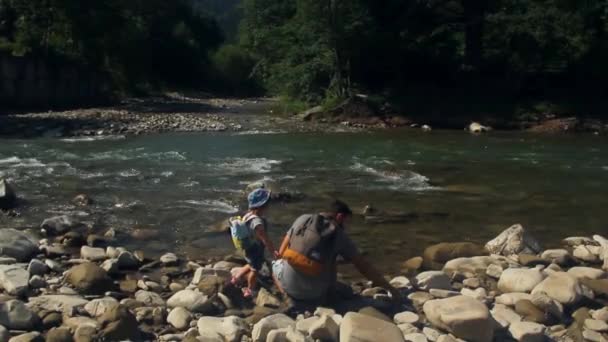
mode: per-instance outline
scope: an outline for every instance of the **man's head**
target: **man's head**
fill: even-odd
[[[343,226],[345,226],[352,217],[352,211],[347,204],[339,200],[334,200],[330,205],[327,212],[331,213],[337,223]]]

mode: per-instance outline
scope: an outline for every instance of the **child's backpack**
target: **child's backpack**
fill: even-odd
[[[237,250],[243,251],[251,247],[255,242],[255,238],[252,230],[249,226],[249,221],[250,221],[258,216],[249,213],[242,217],[240,216],[233,217],[229,219],[230,229],[232,240],[234,245]]]

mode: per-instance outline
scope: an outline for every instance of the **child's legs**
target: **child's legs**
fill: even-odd
[[[244,276],[248,274],[251,270],[251,266],[248,264],[247,264],[241,268],[241,269],[235,276],[236,279],[239,280]]]
[[[247,276],[248,284],[248,289],[253,289],[255,286],[257,278],[257,273],[262,269],[264,262],[264,247],[259,245],[255,245],[255,246],[246,251],[245,255],[248,263],[249,268],[249,272]]]
[[[247,280],[248,282],[248,288],[251,290],[253,290],[255,286],[257,279],[257,271],[253,269],[251,269],[251,272],[249,272]]]

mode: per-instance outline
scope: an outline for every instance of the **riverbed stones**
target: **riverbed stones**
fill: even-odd
[[[22,302],[18,300],[10,300],[0,304],[0,325],[12,330],[22,330],[27,331],[34,330],[40,327],[41,321],[39,317],[29,308]]]
[[[9,332],[4,326],[0,325],[0,342],[8,342],[10,338],[10,334]]]
[[[37,259],[32,259],[29,264],[27,269],[30,275],[36,275],[43,276],[47,273],[49,269],[47,265],[41,261]]]
[[[183,331],[189,328],[192,317],[191,313],[186,309],[182,307],[176,307],[170,311],[167,317],[167,322],[171,325],[178,330]]]
[[[495,304],[491,311],[491,314],[496,322],[503,328],[508,328],[512,324],[516,322],[520,322],[523,318],[521,316],[510,308],[505,305],[499,304]]]
[[[538,269],[534,268],[530,269],[519,268],[511,268],[506,270],[502,273],[498,282],[498,289],[504,293],[516,292],[529,293],[545,278],[544,274]]]
[[[87,262],[73,267],[68,272],[66,278],[67,283],[71,285],[81,293],[88,294],[102,294],[113,289],[113,282],[108,276],[106,271],[93,263]]]
[[[576,247],[573,251],[573,256],[578,259],[586,262],[593,263],[599,262],[600,260],[599,256],[596,246],[587,246],[581,245]]]
[[[426,248],[423,254],[424,266],[426,269],[439,270],[443,267],[446,262],[458,258],[465,257],[482,256],[488,254],[483,246],[468,242],[458,242],[456,243],[441,243]]]
[[[318,340],[325,341],[338,341],[339,333],[339,326],[330,316],[324,315],[312,325],[309,329],[308,333],[310,337],[316,341]]]
[[[38,252],[38,247],[36,241],[29,235],[23,232],[13,229],[0,229],[0,256],[15,258],[18,261],[27,263],[34,254]]]
[[[81,226],[83,224],[75,218],[65,215],[60,215],[62,216],[57,216],[46,219],[41,223],[41,228],[46,234],[51,236],[62,235],[68,232]]]
[[[515,305],[515,312],[521,316],[522,316],[523,320],[528,321],[545,324],[549,322],[550,317],[544,311],[537,307],[529,300],[519,300]]]
[[[603,307],[602,309],[596,310],[591,313],[592,318],[597,320],[601,320],[607,322],[608,322],[608,307]]]
[[[254,325],[251,337],[254,342],[265,342],[270,331],[277,329],[285,329],[289,327],[293,327],[297,324],[293,319],[283,314],[276,314],[264,318]]]
[[[485,247],[491,254],[494,254],[506,256],[522,254],[537,254],[541,252],[541,248],[539,242],[526,231],[522,225],[517,224],[512,226],[504,231],[494,239],[488,242]]]
[[[0,288],[3,288],[9,295],[18,296],[24,294],[27,290],[29,286],[29,274],[26,270],[19,266],[15,264],[16,265],[0,265]]]
[[[420,317],[415,313],[407,311],[405,311],[394,315],[393,320],[397,325],[406,323],[411,324],[416,324],[420,322]]]
[[[139,340],[140,331],[139,330],[138,323],[134,315],[123,305],[119,305],[111,308],[104,313],[98,320],[100,327],[99,335],[103,339],[111,341],[126,340]]]
[[[222,341],[229,342],[239,342],[248,330],[248,326],[245,320],[236,316],[231,316],[227,317],[202,317],[198,320],[197,325],[200,336],[205,339],[209,338],[214,339],[219,337]]]
[[[608,271],[608,239],[602,236],[598,235],[594,235],[593,237],[594,241],[598,242],[601,248],[599,252],[599,257],[603,262],[602,268],[606,271]]]
[[[586,267],[572,267],[566,272],[574,276],[578,279],[588,278],[589,279],[603,279],[608,278],[608,272],[596,268]]]
[[[106,312],[115,306],[119,305],[119,302],[115,298],[109,297],[103,297],[105,298],[94,299],[89,302],[84,306],[84,310],[92,317],[98,317],[102,316]]]
[[[160,257],[160,261],[166,266],[172,266],[177,265],[179,260],[177,256],[173,253],[166,253]]]
[[[72,334],[69,329],[65,328],[51,328],[53,329],[49,330],[46,336],[46,342],[72,342],[73,338]]]
[[[444,299],[430,300],[424,304],[423,310],[428,320],[435,326],[452,333],[456,336],[472,342],[488,342],[492,340],[494,332],[494,323],[487,307],[482,303],[472,298],[464,296],[457,296]]]
[[[208,297],[202,293],[194,290],[185,289],[176,293],[167,300],[167,306],[170,308],[183,307],[187,309],[192,312],[197,312],[204,313],[206,308],[210,303],[208,303]]]
[[[129,269],[134,269],[138,267],[140,263],[140,261],[130,252],[126,251],[122,251],[121,253],[120,251],[116,260],[118,268],[122,270]]]
[[[159,306],[165,306],[165,302],[159,294],[150,291],[140,290],[135,293],[135,299],[139,302],[143,303],[146,306],[152,307]]]
[[[478,257],[462,258],[458,258],[447,262],[444,267],[443,270],[448,276],[453,277],[456,275],[460,275],[466,278],[470,278],[477,277],[481,275],[485,275],[487,269],[490,265],[495,264],[500,266],[504,269],[508,267],[508,263],[506,261],[493,256],[476,256]]]
[[[102,261],[106,259],[106,253],[104,249],[102,248],[97,248],[86,246],[82,246],[80,252],[81,258],[90,261]]]
[[[368,342],[382,341],[389,342],[403,342],[404,338],[400,329],[393,323],[357,313],[349,312],[344,317],[340,326],[340,342],[347,342],[351,341]]]
[[[9,338],[9,342],[44,342],[44,338],[42,336],[39,332],[28,332],[30,333],[26,333],[15,336],[10,339]]]
[[[417,333],[414,333],[404,334],[404,340],[407,342],[428,342],[428,340],[426,336],[424,334],[416,332]]]
[[[424,291],[428,291],[431,289],[440,289],[449,290],[452,288],[451,286],[449,277],[442,271],[427,271],[419,274],[415,277],[414,281],[414,285],[420,290]]]
[[[43,310],[46,311],[52,311],[59,312],[68,313],[72,312],[74,308],[79,307],[83,307],[88,301],[80,296],[62,295],[44,295],[42,296],[34,297],[30,297],[28,302],[28,306],[34,310],[38,312]]]
[[[536,286],[532,292],[532,294],[542,292],[566,306],[570,306],[579,302],[583,294],[583,290],[577,279],[572,275],[565,272],[555,272],[548,277]]]
[[[281,303],[281,301],[275,296],[269,292],[264,288],[261,288],[257,295],[256,300],[255,302],[257,306],[264,307],[276,308],[280,307]]]
[[[15,208],[17,205],[17,197],[15,192],[11,185],[4,179],[0,177],[0,210],[7,210]]]
[[[515,322],[509,326],[509,332],[513,338],[518,341],[533,342],[541,342],[545,341],[545,333],[546,327],[540,324],[532,322]]]
[[[585,328],[595,331],[600,332],[608,332],[608,323],[604,321],[600,320],[592,319],[586,319],[584,324]]]
[[[531,302],[538,308],[544,312],[550,314],[557,319],[561,320],[564,310],[563,305],[556,300],[550,297],[546,294],[542,292],[537,292],[531,295]]]
[[[568,250],[564,249],[550,249],[545,251],[541,254],[541,258],[545,259],[562,266],[572,263],[572,256]]]

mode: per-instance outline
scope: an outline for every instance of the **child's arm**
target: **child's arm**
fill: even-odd
[[[274,258],[277,258],[278,254],[278,253],[275,248],[273,242],[271,241],[262,225],[258,225],[255,229],[256,237],[263,242],[266,247]]]

